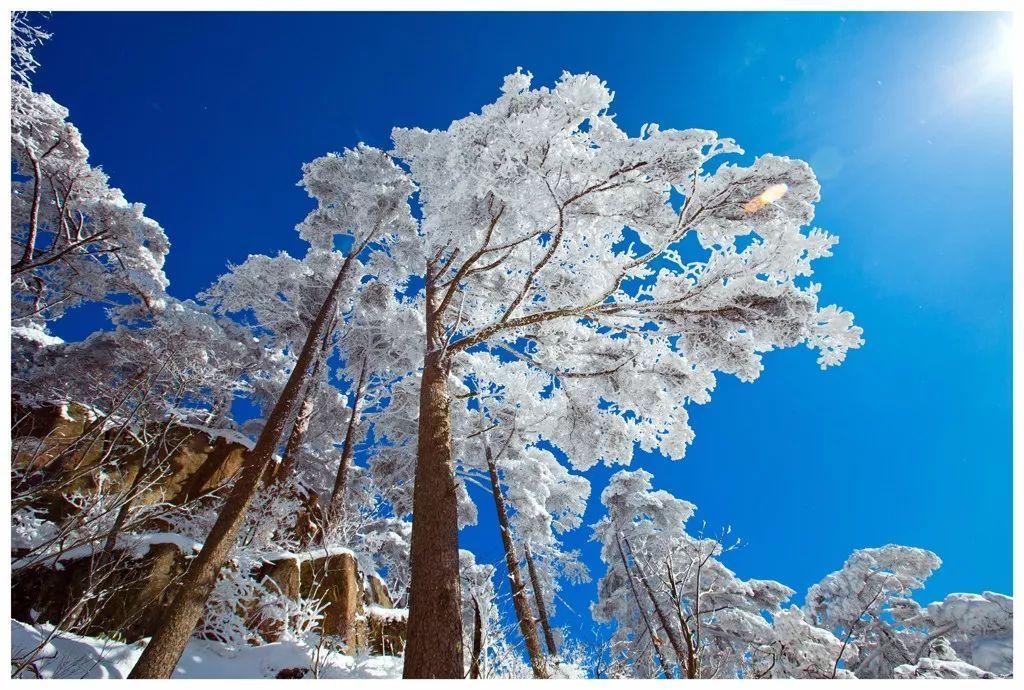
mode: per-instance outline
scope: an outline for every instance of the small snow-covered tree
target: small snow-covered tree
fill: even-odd
[[[571,474],[550,452],[537,446],[536,426],[544,421],[541,410],[510,392],[530,390],[533,383],[543,387],[546,377],[522,363],[495,367],[496,359],[486,353],[467,355],[460,358],[457,371],[468,371],[465,381],[467,405],[453,409],[453,425],[457,463],[462,481],[481,479],[489,485],[496,510],[516,616],[535,676],[544,677],[552,672],[551,664],[545,661],[534,620],[540,621],[547,655],[557,662],[557,644],[550,620],[561,575],[575,583],[590,578],[576,551],[563,548],[557,535],[580,526],[591,486],[585,478]],[[525,557],[526,569],[520,568],[520,560]]]
[[[608,567],[598,586],[598,599],[591,609],[596,620],[616,622],[613,641],[627,653],[638,677],[653,677],[656,663],[665,677],[733,677],[753,674],[749,666],[760,651],[775,638],[764,613],[777,612],[794,591],[773,580],[741,580],[718,559],[727,548],[720,540],[688,535],[684,526],[696,508],[690,503],[651,487],[651,473],[621,471],[612,477],[601,498],[609,513],[594,525],[594,539],[602,543],[601,557]]]
[[[329,488],[322,497],[329,519],[339,515],[344,505],[345,490],[355,451],[367,429],[363,419],[367,411],[379,412],[380,400],[387,397],[391,384],[415,368],[419,314],[396,299],[390,285],[376,277],[374,262],[366,258],[356,269],[362,273],[350,279],[351,287],[338,306],[334,321],[321,341],[312,372],[290,430],[278,476],[290,475],[303,452],[311,453],[311,460],[299,470],[322,475],[309,483],[317,487],[326,476]],[[328,276],[336,274],[345,257],[339,252],[313,246],[300,261],[283,252],[274,257],[254,255],[231,269],[200,297],[220,312],[252,318],[254,334],[267,334],[289,352],[298,351],[331,284]],[[340,378],[348,384],[344,391],[332,384]],[[264,395],[274,401],[278,392],[271,387]],[[337,467],[330,477],[326,471],[330,465]],[[339,352],[338,362],[331,362],[334,352]]]

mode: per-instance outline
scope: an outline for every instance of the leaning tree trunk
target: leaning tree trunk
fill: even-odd
[[[348,476],[354,453],[356,429],[358,425],[358,410],[364,390],[366,373],[368,364],[365,357],[361,364],[359,376],[355,388],[351,411],[343,442],[342,453],[328,508],[327,518],[329,526],[335,526],[344,511],[344,503]]]
[[[272,410],[254,448],[247,454],[240,472],[200,552],[191,563],[173,600],[163,615],[161,624],[130,673],[129,678],[170,678],[201,616],[219,573],[228,558],[248,508],[261,483],[265,471],[281,441],[285,426],[291,417],[318,353],[319,341],[336,311],[342,287],[346,280],[352,261],[352,253],[346,258],[311,327],[297,361],[282,392]]]
[[[525,643],[534,677],[539,678],[546,678],[547,674],[535,624],[521,575],[509,527],[505,502],[500,486],[497,472],[490,447],[485,440],[484,444],[493,497],[496,509],[512,593],[512,599],[519,627]]]
[[[413,514],[410,561],[409,623],[403,674],[404,678],[462,678],[464,674],[456,485],[452,454],[450,413],[451,399],[447,381],[451,364],[444,350],[445,336],[436,308],[437,297],[432,280],[428,273],[426,288],[427,334],[419,404],[417,460],[414,479]]]
[[[539,619],[542,627],[546,644],[549,654],[553,657],[557,657],[557,646],[556,646],[546,607],[542,585],[539,579],[535,566],[530,547],[527,542],[525,545],[525,555]]]

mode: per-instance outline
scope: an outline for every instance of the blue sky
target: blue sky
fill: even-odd
[[[1011,97],[1009,68],[999,66],[1008,15],[828,13],[732,14],[56,14],[45,24],[55,37],[37,53],[43,65],[34,84],[68,107],[92,154],[131,201],[143,201],[173,242],[166,266],[174,296],[189,297],[249,253],[302,252],[293,228],[311,206],[297,182],[303,161],[359,142],[386,147],[391,126],[441,127],[494,99],[503,76],[520,66],[535,73],[535,83],[551,83],[562,70],[594,72],[610,83],[619,125],[636,134],[646,121],[669,127],[705,127],[734,138],[751,154],[770,152],[807,159],[819,174],[823,192],[816,223],[841,237],[835,256],[816,264],[824,298],[854,312],[868,342],[840,368],[821,373],[808,349],[769,353],[763,376],[752,385],[722,377],[710,404],[690,410],[697,439],[684,461],[642,456],[636,464],[654,472],[656,485],[696,503],[710,530],[728,523],[747,544],[725,561],[742,576],[778,579],[802,593],[859,547],[901,543],[935,550],[945,562],[919,599],[932,600],[953,591],[1011,591]],[[463,533],[463,543],[483,561],[500,561],[500,546],[488,495],[478,492],[482,524]],[[566,590],[558,622],[590,631],[588,606],[596,591],[593,583]],[[99,325],[96,309],[82,308],[54,327],[66,339],[80,338]],[[601,515],[597,497],[614,469],[597,468],[588,474],[594,489],[588,524]],[[598,577],[597,549],[585,528],[572,535]]]

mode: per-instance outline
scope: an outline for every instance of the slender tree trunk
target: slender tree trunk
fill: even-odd
[[[39,161],[30,149],[29,154],[33,169],[33,192],[28,234],[22,256],[14,267],[18,267],[29,264],[34,258],[34,252],[37,235],[38,221],[38,214],[40,205],[41,187],[41,174]]]
[[[691,679],[698,677],[699,669],[694,637],[690,630],[686,619],[683,614],[682,595],[672,570],[670,559],[666,564],[666,569],[677,616],[686,646],[687,655],[686,676]]]
[[[337,323],[336,314],[324,332],[319,351],[304,387],[302,402],[294,419],[280,464],[275,474],[273,464],[268,464],[265,480],[268,483],[272,481],[281,482],[290,475],[297,460],[315,408],[316,398],[320,384],[320,374],[329,355],[332,343],[332,335]]]
[[[164,614],[161,624],[130,673],[129,678],[170,678],[202,613],[221,569],[228,559],[248,508],[261,483],[262,477],[282,439],[284,429],[298,402],[316,358],[320,339],[328,325],[333,321],[342,288],[352,263],[353,254],[348,254],[308,334],[293,371],[272,410],[254,448],[247,454],[239,475],[199,553],[189,566],[178,592]]]
[[[662,604],[657,598],[646,575],[638,565],[636,569],[661,625],[668,637],[679,664],[684,667],[688,655]],[[622,538],[635,564],[636,559],[628,540]]]
[[[365,380],[368,364],[365,357],[361,364],[359,376],[356,384],[350,416],[343,442],[342,453],[337,474],[331,496],[327,515],[329,524],[334,525],[342,515],[345,505],[345,496],[349,469],[354,455],[355,439],[355,431],[358,425],[358,409],[364,392]]]
[[[474,629],[472,653],[472,658],[470,670],[470,678],[475,679],[479,678],[481,674],[481,658],[483,642],[482,619],[480,611],[479,603],[474,596],[473,602],[474,606]]]
[[[323,357],[319,356],[314,364],[302,401],[296,414],[287,440],[284,453],[276,474],[273,473],[273,465],[268,463],[267,474],[267,482],[273,477],[275,481],[280,482],[289,476],[297,460],[298,455],[304,441],[305,435],[308,430],[315,404],[315,400],[319,386],[318,376],[322,366]]]
[[[621,560],[626,572],[626,576],[629,582],[633,597],[652,642],[657,657],[665,678],[670,679],[675,678],[662,651],[660,643],[644,606],[639,595],[631,567],[629,565],[622,547],[622,539],[617,537],[616,541]]]
[[[440,318],[436,315],[437,297],[429,270],[426,288],[427,335],[419,407],[417,461],[415,469],[410,563],[409,622],[403,674],[404,678],[444,678],[457,679],[464,678],[456,482],[452,455],[450,414],[451,398],[447,381],[450,363],[444,350],[445,336]]]
[[[558,653],[548,615],[542,586],[537,573],[529,544],[525,543],[525,555],[538,614],[549,654],[553,657],[557,657]]]
[[[547,674],[534,620],[522,578],[514,545],[511,538],[505,501],[500,487],[498,475],[490,447],[485,440],[484,445],[493,496],[496,509],[512,593],[512,599],[519,627],[525,643],[534,677],[539,678],[546,678]]]

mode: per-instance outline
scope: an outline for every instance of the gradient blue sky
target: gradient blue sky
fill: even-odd
[[[776,14],[56,14],[45,25],[55,37],[37,53],[43,65],[35,85],[69,107],[90,151],[130,200],[144,202],[172,239],[166,268],[174,296],[189,297],[247,254],[302,250],[293,228],[311,206],[297,182],[303,161],[362,141],[387,148],[391,126],[441,127],[494,99],[503,76],[520,66],[535,73],[535,83],[551,83],[562,70],[596,72],[617,92],[613,107],[620,125],[635,134],[644,123],[713,129],[738,141],[751,154],[770,152],[808,159],[823,184],[816,222],[842,238],[835,257],[817,262],[824,298],[854,312],[868,342],[840,368],[821,373],[805,348],[768,354],[764,376],[752,385],[722,378],[710,404],[690,411],[697,438],[685,461],[640,457],[638,464],[655,473],[655,484],[694,502],[711,529],[728,523],[747,544],[725,561],[742,576],[778,579],[802,593],[859,547],[899,543],[934,549],[945,562],[919,598],[928,601],[952,591],[1011,591],[1011,93],[1009,68],[999,68],[1007,14],[780,13]],[[483,561],[500,562],[500,547],[489,496],[475,489],[482,524],[463,533],[463,543]],[[588,605],[597,591],[593,583],[565,590],[558,622],[590,631]],[[68,339],[79,338],[99,325],[96,309],[74,312],[53,330]],[[588,474],[594,486],[588,524],[600,517],[599,494],[614,469],[598,468]],[[572,535],[598,577],[597,549],[585,528]]]

